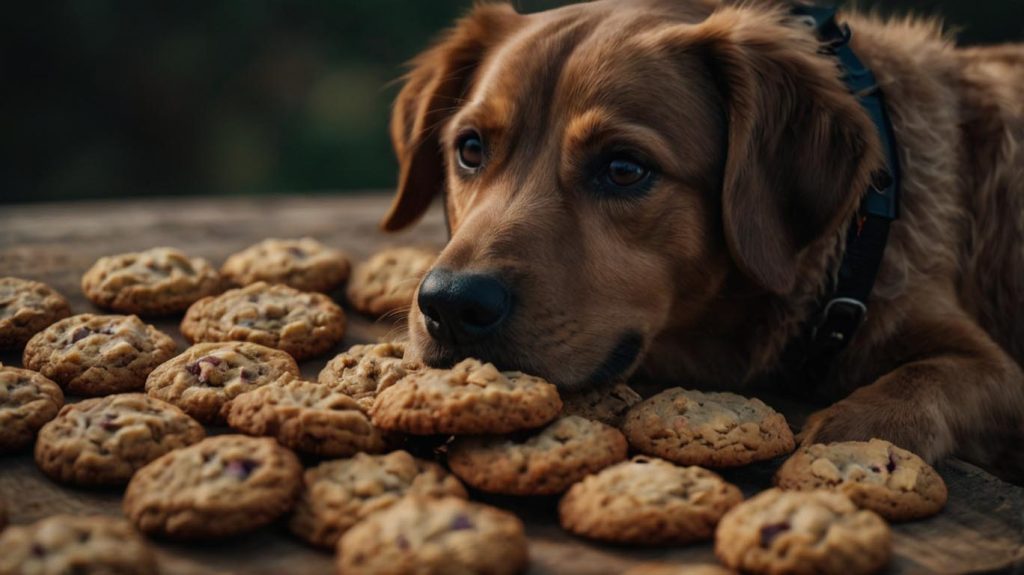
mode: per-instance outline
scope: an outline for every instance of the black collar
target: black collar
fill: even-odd
[[[783,362],[791,369],[795,367],[799,376],[814,382],[827,374],[831,361],[851,340],[868,313],[868,301],[884,253],[890,225],[899,215],[900,168],[892,126],[887,113],[882,93],[873,74],[854,53],[849,44],[851,33],[849,26],[836,21],[836,8],[798,4],[792,8],[793,15],[813,28],[822,44],[821,52],[835,58],[842,74],[843,81],[873,121],[883,147],[887,166],[873,175],[871,184],[865,192],[846,238],[844,254],[836,278],[831,280],[817,311],[812,315],[798,341],[785,352]]]

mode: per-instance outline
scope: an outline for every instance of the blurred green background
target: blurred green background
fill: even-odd
[[[0,30],[0,127],[0,201],[12,202],[150,195],[290,193],[387,188],[393,185],[395,166],[387,135],[388,114],[403,64],[472,4],[471,0],[220,0],[165,2],[73,0],[6,3]],[[1024,0],[879,0],[884,9],[942,15],[964,43],[1019,41],[1024,35]],[[566,3],[558,0],[514,0],[519,11],[528,12]]]

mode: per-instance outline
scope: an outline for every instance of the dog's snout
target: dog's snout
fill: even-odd
[[[439,268],[431,271],[425,276],[418,293],[418,305],[424,317],[425,326],[433,339],[450,344],[461,344],[477,340],[497,330],[507,317],[511,303],[510,292],[504,283],[494,275],[461,273]]]

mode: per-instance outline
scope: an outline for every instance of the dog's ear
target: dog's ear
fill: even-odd
[[[394,105],[391,122],[391,137],[399,164],[397,193],[389,212],[380,224],[383,229],[389,231],[399,230],[413,223],[425,212],[433,198],[443,187],[445,174],[443,152],[440,148],[439,135],[446,122],[469,91],[475,71],[489,49],[508,33],[520,16],[508,4],[484,4],[478,6],[467,16],[462,19],[437,43],[412,61],[412,68]]]
[[[730,253],[742,272],[758,286],[778,295],[790,292],[797,282],[801,253],[812,241],[837,232],[846,217],[850,217],[876,166],[882,165],[880,143],[871,120],[838,79],[840,73],[834,60],[821,55],[812,34],[791,21],[783,11],[750,5],[720,9],[703,22],[681,33],[686,49],[706,61],[724,100],[728,123],[726,156],[721,203],[723,229]]]

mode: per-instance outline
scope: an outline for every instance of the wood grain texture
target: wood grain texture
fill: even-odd
[[[76,313],[94,310],[78,288],[81,275],[99,256],[163,245],[174,246],[221,264],[227,255],[266,237],[313,236],[328,244],[345,250],[356,260],[387,244],[441,245],[444,240],[443,218],[438,210],[431,211],[418,226],[402,234],[386,236],[377,231],[377,222],[391,199],[382,193],[366,195],[243,199],[182,199],[102,203],[0,206],[0,273],[45,281],[69,298]],[[895,558],[887,571],[892,573],[1024,572],[1024,489],[1009,485],[966,463],[953,460],[938,469],[949,486],[950,501],[944,513],[932,519],[894,526]],[[483,500],[517,512],[526,523],[530,540],[531,574],[616,574],[638,563],[714,563],[710,544],[679,548],[635,549],[594,544],[568,535],[558,528],[554,498],[519,499],[479,496]],[[277,525],[228,541],[203,546],[156,543],[163,573],[170,575],[228,573],[277,574],[281,573],[332,574],[334,559],[328,554],[308,548]],[[29,453],[0,459],[0,498],[6,503],[12,523],[27,523],[57,512],[120,515],[121,492],[71,489],[50,482],[37,470]],[[401,330],[401,318],[375,321],[349,312],[350,325],[345,340],[335,352],[352,344],[376,340]],[[777,463],[767,463],[724,473],[749,495],[768,486]],[[768,400],[794,420],[801,420],[808,407],[789,400]],[[177,329],[178,318],[152,322],[186,346]],[[331,355],[302,363],[303,373],[312,378],[327,360]],[[20,366],[19,357],[7,353],[0,361]]]

